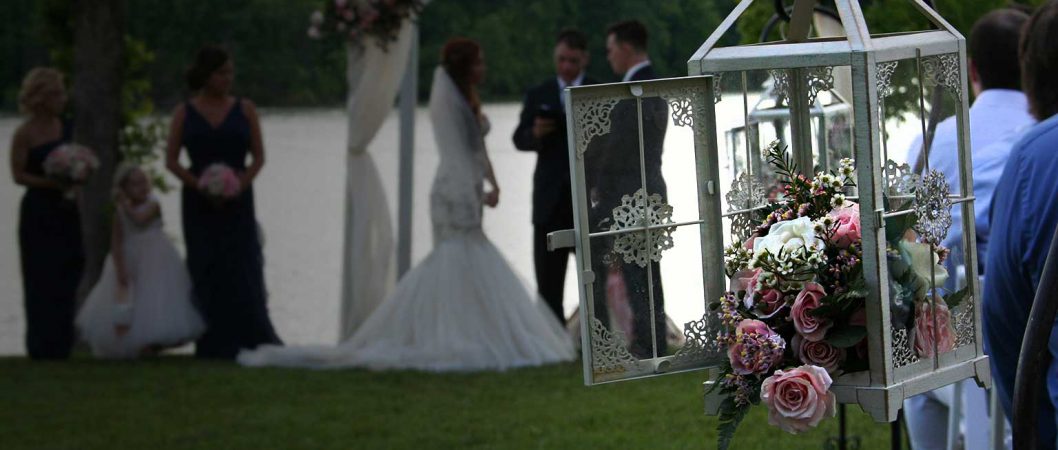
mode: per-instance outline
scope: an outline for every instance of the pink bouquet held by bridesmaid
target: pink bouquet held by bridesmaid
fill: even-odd
[[[99,168],[100,162],[93,152],[86,147],[73,143],[62,145],[49,153],[43,164],[46,176],[72,186],[77,186],[85,183],[92,174]],[[76,193],[72,188],[66,191],[66,197],[72,199]]]
[[[231,167],[223,164],[217,163],[209,166],[204,170],[198,181],[198,188],[207,195],[212,198],[219,201],[234,199],[239,193],[241,184],[239,178]]]

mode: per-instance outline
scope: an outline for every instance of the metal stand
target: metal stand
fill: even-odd
[[[847,413],[845,404],[838,405],[839,433],[837,437],[830,437],[824,442],[824,450],[860,450],[863,439],[859,436],[853,436],[849,437],[847,434]]]
[[[902,409],[898,412],[897,420],[891,423],[891,450],[902,450],[903,439],[902,434],[902,424],[904,421],[904,413]]]

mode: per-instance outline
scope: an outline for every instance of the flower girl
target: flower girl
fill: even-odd
[[[152,194],[149,180],[142,169],[133,165],[121,165],[115,173],[115,212],[113,222],[111,255],[107,260],[100,279],[86,300],[75,321],[81,334],[89,344],[95,356],[107,358],[131,358],[192,341],[204,331],[204,323],[192,304],[190,279],[183,262],[163,231],[160,206]]]

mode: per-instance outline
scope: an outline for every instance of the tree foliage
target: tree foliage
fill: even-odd
[[[166,110],[188,95],[182,76],[196,50],[204,43],[219,43],[231,50],[237,62],[236,93],[252,98],[259,104],[271,106],[342,105],[345,93],[345,57],[341,43],[307,38],[308,15],[325,0],[128,0],[128,35],[155,57],[142,71],[150,83],[149,98]],[[601,80],[615,80],[605,60],[605,29],[610,23],[634,17],[649,27],[651,60],[663,76],[686,75],[686,61],[733,6],[735,0],[667,0],[661,3],[629,0],[434,0],[427,6],[420,21],[420,100],[425,100],[441,46],[450,36],[466,36],[479,40],[484,46],[490,73],[481,93],[486,100],[508,100],[520,98],[526,88],[553,74],[551,55],[556,33],[566,26],[578,27],[589,35],[592,57],[590,72]],[[40,5],[69,3],[62,0],[8,0],[13,6],[3,8],[0,17],[23,26],[0,29],[0,52],[8,63],[0,73],[0,108],[13,111],[20,77],[33,65],[54,63],[48,51],[67,38],[46,29],[45,24],[64,21],[66,17]]]
[[[605,59],[605,29],[609,24],[631,17],[645,22],[650,32],[650,54],[658,72],[664,77],[686,75],[686,61],[737,2],[733,0],[668,0],[661,2],[627,0],[434,0],[426,7],[420,21],[419,100],[425,100],[441,46],[451,36],[465,36],[479,40],[485,49],[489,73],[481,94],[487,100],[511,100],[520,98],[526,88],[553,74],[551,58],[554,37],[563,27],[577,27],[588,34],[592,58],[589,73],[604,81],[616,81]],[[128,33],[154,57],[142,70],[150,85],[148,98],[167,109],[188,95],[182,76],[195,51],[204,43],[219,43],[232,50],[237,62],[237,93],[269,106],[335,106],[343,104],[346,89],[344,78],[345,58],[341,43],[307,38],[308,15],[325,0],[128,0]],[[13,111],[20,78],[31,66],[56,62],[48,52],[67,37],[46,26],[69,19],[53,6],[69,2],[61,0],[9,0],[0,13],[5,22],[21,24],[0,29],[0,53],[6,63],[0,71],[0,108]],[[870,26],[876,33],[928,28],[928,24],[907,0],[861,0]],[[943,16],[966,35],[975,20],[989,10],[1006,5],[1008,0],[935,0]],[[757,0],[724,40],[728,44],[756,42],[765,23],[774,13],[773,1]],[[1022,0],[1027,4],[1038,4],[1043,0]],[[832,4],[833,0],[821,0],[822,5]],[[770,39],[779,39],[778,29]]]

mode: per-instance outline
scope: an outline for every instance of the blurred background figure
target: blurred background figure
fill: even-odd
[[[264,149],[256,107],[252,101],[231,95],[235,67],[228,53],[219,47],[207,46],[199,50],[186,76],[188,86],[194,93],[193,97],[176,108],[172,118],[167,149],[167,167],[183,184],[182,201],[183,227],[187,251],[187,264],[192,280],[195,300],[207,324],[206,333],[197,341],[195,352],[198,357],[233,359],[241,349],[252,349],[261,344],[281,344],[269,317],[263,267],[263,256],[256,216],[252,183],[264,165]],[[207,192],[200,179],[208,168],[216,164],[237,173],[238,183],[235,195],[225,198],[219,198]],[[182,167],[179,157],[183,148],[187,149],[191,164],[189,168]]]
[[[84,264],[79,213],[76,198],[67,194],[73,186],[45,175],[44,161],[56,150],[70,139],[70,127],[60,118],[68,101],[62,73],[52,68],[35,68],[25,76],[19,95],[19,110],[26,118],[14,133],[11,146],[11,172],[15,183],[27,187],[19,211],[19,238],[26,323],[26,349],[31,359],[63,359],[69,356],[74,340],[74,316],[76,308],[76,293]]]
[[[574,248],[560,249],[550,253],[547,249],[547,234],[556,230],[573,229],[574,225],[565,104],[565,88],[598,83],[584,72],[589,62],[587,37],[579,30],[567,29],[559,33],[554,50],[555,76],[528,90],[523,103],[518,126],[513,135],[513,141],[518,150],[537,152],[536,168],[533,177],[532,212],[534,264],[538,293],[546,302],[560,323],[565,324],[564,295],[565,279],[569,257]]]
[[[1006,166],[995,188],[991,218],[991,230],[987,254],[983,304],[983,330],[985,349],[989,355],[994,384],[1006,414],[1011,417],[1015,377],[1023,338],[1029,314],[1058,221],[1058,152],[1058,76],[1058,1],[1051,0],[1040,7],[1030,18],[1023,31],[1020,47],[1022,86],[1027,97],[1030,113],[1041,122],[1032,127],[1011,150]],[[1040,380],[1046,383],[1050,401],[1039,401],[1037,428],[1041,449],[1055,449],[1056,411],[1058,400],[1058,338],[1058,332],[1052,330],[1049,348],[1052,357],[1047,375]]]

